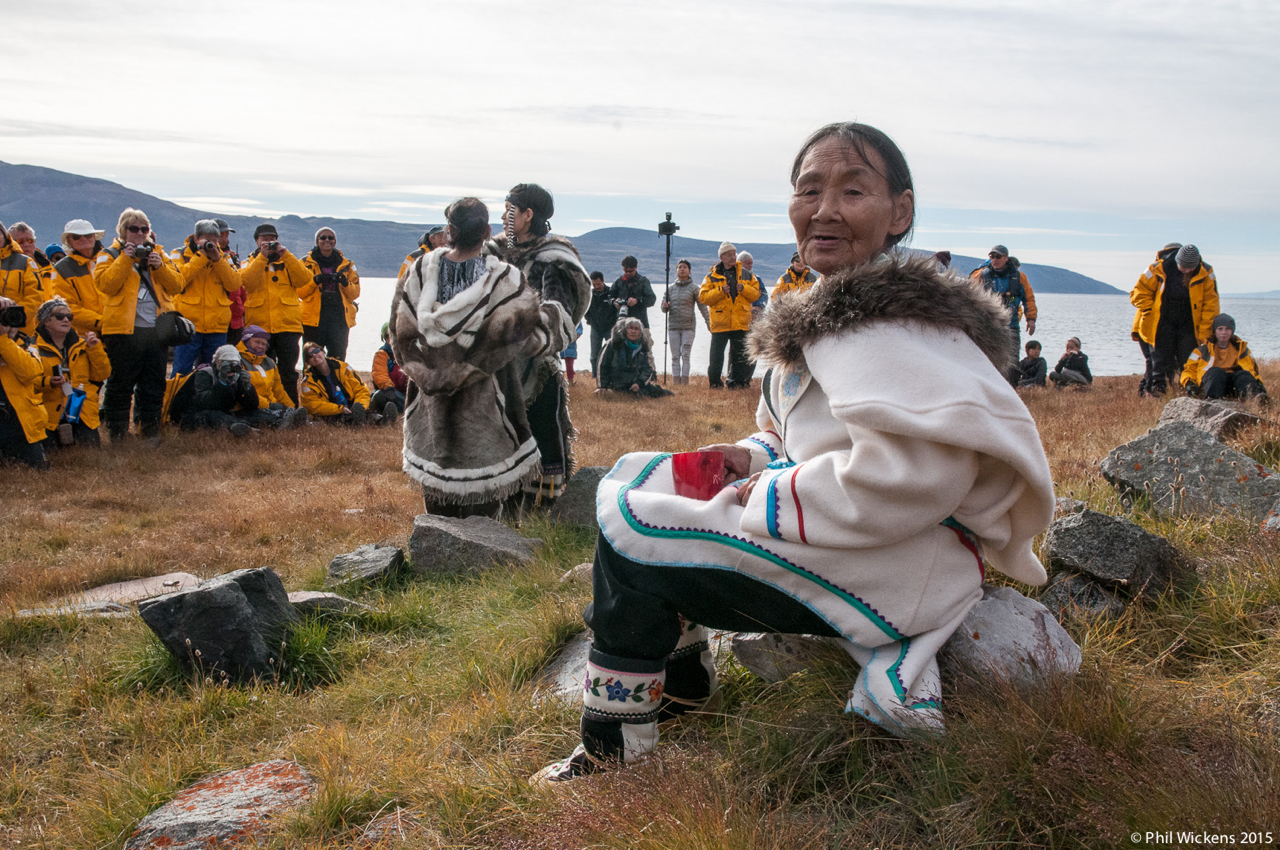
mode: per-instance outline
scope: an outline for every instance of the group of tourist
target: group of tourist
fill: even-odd
[[[66,223],[60,242],[36,251],[34,231],[23,222],[0,230],[0,328],[6,339],[0,359],[0,451],[5,457],[40,467],[47,465],[47,453],[65,445],[100,445],[99,426],[104,423],[113,443],[125,439],[134,423],[140,435],[157,441],[162,421],[190,429],[208,427],[246,436],[257,428],[298,426],[316,420],[347,424],[394,423],[404,405],[403,395],[380,391],[402,379],[392,365],[374,373],[379,406],[370,412],[370,390],[344,361],[350,328],[355,324],[360,285],[356,266],[338,250],[335,230],[324,226],[315,233],[315,245],[299,259],[280,243],[275,225],[261,224],[254,233],[255,249],[243,264],[228,245],[232,229],[222,219],[199,220],[180,248],[168,253],[157,242],[146,213],[128,208],[119,216],[113,240],[83,218]]]

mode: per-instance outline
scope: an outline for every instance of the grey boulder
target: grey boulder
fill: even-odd
[[[757,633],[735,633],[731,642],[733,654],[738,663],[757,676],[770,683],[779,682],[814,665],[821,657],[848,659],[842,648],[830,638],[801,634]]]
[[[1194,565],[1163,538],[1149,533],[1128,521],[1089,510],[1054,519],[1050,526],[1041,549],[1041,557],[1052,567],[1063,568],[1090,576],[1131,596],[1154,597],[1170,589],[1189,592],[1195,589],[1198,579]]]
[[[610,468],[601,466],[577,469],[562,494],[556,499],[549,512],[553,520],[591,527],[597,527],[596,498],[599,483]]]
[[[1080,649],[1044,605],[1023,595],[1012,588],[984,585],[984,598],[974,606],[939,653],[939,665],[944,674],[952,678],[971,680],[980,683],[996,680],[1006,681],[1017,687],[1032,688],[1040,687],[1052,677],[1075,674],[1083,658]]]
[[[325,586],[330,587],[354,581],[371,581],[394,574],[404,565],[404,551],[397,547],[365,544],[351,552],[336,556],[329,565]]]
[[[171,653],[189,667],[194,664],[204,671],[220,671],[237,680],[272,676],[281,662],[278,650],[288,627],[301,620],[273,569],[263,568],[236,571],[212,578],[193,588],[145,600],[139,604],[139,614]]]
[[[1157,509],[1176,515],[1205,515],[1225,511],[1261,522],[1280,498],[1280,475],[1245,455],[1222,444],[1206,432],[1186,422],[1176,422],[1156,427],[1145,435],[1112,450],[1100,466],[1103,476],[1123,494],[1147,491]]]
[[[1072,616],[1081,617],[1085,619],[1118,617],[1125,610],[1125,601],[1118,595],[1085,576],[1063,571],[1052,578],[1048,587],[1040,597],[1040,602],[1060,621]]]
[[[543,543],[540,539],[524,537],[501,522],[485,517],[474,516],[463,519],[424,514],[416,517],[409,545],[413,568],[419,574],[446,572],[451,573],[481,572],[497,563],[508,562],[526,564],[531,563],[535,549]]]
[[[337,594],[315,591],[298,591],[287,594],[290,602],[300,614],[305,615],[319,612],[346,613],[373,610],[368,606]]]
[[[298,809],[314,795],[317,785],[304,768],[294,762],[281,760],[263,763],[207,777],[179,793],[174,799],[145,817],[125,844],[125,850],[204,850],[213,847],[244,847],[260,845],[271,820],[285,813]]]
[[[1261,417],[1251,413],[1230,402],[1211,400],[1202,400],[1184,397],[1171,400],[1162,409],[1157,426],[1175,422],[1185,422],[1205,431],[1220,440],[1231,437],[1245,427],[1262,421]]]
[[[42,608],[18,610],[15,616],[22,618],[59,617],[71,616],[89,619],[115,619],[133,616],[133,609],[126,605],[107,600],[84,602],[65,602]]]

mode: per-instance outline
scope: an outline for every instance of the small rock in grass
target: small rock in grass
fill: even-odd
[[[1145,531],[1127,520],[1088,510],[1053,520],[1040,551],[1047,564],[1090,576],[1126,595],[1153,598],[1170,589],[1191,593],[1199,582],[1194,565],[1165,539]]]
[[[336,556],[330,563],[325,585],[330,587],[354,581],[373,581],[385,576],[394,575],[404,564],[404,551],[397,547],[365,544],[351,552]]]
[[[560,582],[562,583],[581,582],[589,584],[592,582],[593,569],[594,565],[593,562],[584,562],[577,565],[564,573],[561,577]]]
[[[557,521],[592,527],[598,526],[596,514],[596,496],[599,482],[609,471],[610,467],[599,466],[581,468],[576,470],[560,496],[556,499],[549,512],[552,519]]]
[[[337,594],[314,591],[297,591],[288,594],[288,598],[300,614],[304,615],[320,611],[342,613],[373,610],[368,606]]]
[[[767,682],[779,682],[810,667],[821,656],[829,653],[834,644],[831,638],[799,634],[753,633],[735,633],[732,638],[732,650],[738,663]]]
[[[524,537],[501,522],[485,517],[474,516],[463,519],[424,514],[416,517],[409,545],[414,571],[420,574],[439,572],[459,573],[485,571],[497,563],[512,562],[523,565],[531,563],[535,549],[543,543],[540,539]]]
[[[1063,570],[1053,577],[1044,593],[1040,597],[1040,602],[1048,608],[1060,622],[1071,615],[1087,619],[1118,617],[1126,609],[1124,600],[1097,582],[1085,576]]]
[[[1169,401],[1162,409],[1157,425],[1162,425],[1174,422],[1186,422],[1210,434],[1217,440],[1229,439],[1245,427],[1263,421],[1260,417],[1245,410],[1231,402],[1216,400],[1203,400],[1186,397],[1180,397]]]

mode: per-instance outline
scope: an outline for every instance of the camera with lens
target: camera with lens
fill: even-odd
[[[207,240],[200,245],[200,250],[207,252],[211,252],[218,248],[217,243],[211,240]]]
[[[271,241],[265,244],[264,249],[268,254],[278,254],[280,251],[280,243],[277,241]]]
[[[141,263],[146,263],[154,249],[154,245],[150,243],[144,243],[134,247],[134,256],[135,260]]]
[[[614,303],[617,308],[617,314],[618,318],[629,317],[629,307],[626,299],[615,299]]]
[[[668,211],[665,215],[665,221],[658,223],[658,232],[660,236],[672,236],[681,228],[672,221],[672,214]]]
[[[27,321],[27,314],[24,306],[20,305],[15,305],[0,309],[0,326],[21,328],[25,328]]]

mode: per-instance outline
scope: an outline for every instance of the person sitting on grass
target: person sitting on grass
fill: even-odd
[[[1093,379],[1088,366],[1088,357],[1081,352],[1081,343],[1078,337],[1072,337],[1067,340],[1064,353],[1058,362],[1053,372],[1049,376],[1059,390],[1068,385],[1086,387],[1092,383]]]
[[[1236,323],[1230,315],[1224,313],[1216,315],[1212,321],[1212,337],[1192,352],[1182,371],[1181,382],[1189,395],[1200,393],[1207,399],[1219,399],[1234,397],[1244,400],[1255,397],[1265,404],[1268,400],[1267,392],[1259,377],[1258,369],[1245,342],[1235,335]]]
[[[1018,387],[1046,387],[1047,361],[1041,356],[1042,346],[1037,340],[1031,340],[1026,343],[1025,349],[1027,356],[1018,363],[1020,375]]]
[[[47,416],[38,388],[43,372],[39,357],[29,349],[21,332],[27,323],[25,315],[9,318],[16,324],[6,325],[5,313],[20,305],[12,299],[0,295],[0,461],[16,461],[38,469],[48,469],[48,462],[43,448]]]
[[[343,361],[327,357],[324,348],[312,341],[304,345],[304,361],[306,367],[300,392],[301,403],[310,416],[330,424],[362,426],[372,422],[366,408],[370,402],[369,390],[353,369]]]
[[[73,328],[74,315],[66,302],[57,296],[42,303],[37,314],[37,347],[44,369],[42,380],[43,403],[48,416],[46,427],[48,432],[47,448],[77,444],[100,447],[98,407],[101,388],[111,372],[110,362],[97,335],[89,330],[82,339]]]
[[[672,391],[665,389],[655,382],[655,374],[650,361],[650,349],[645,337],[643,324],[636,317],[629,317],[619,321],[615,326],[611,338],[601,354],[599,372],[598,392],[614,391],[653,398],[673,395]]]
[[[234,346],[224,345],[215,350],[211,364],[198,367],[193,372],[171,378],[168,405],[168,418],[184,431],[203,429],[226,430],[237,437],[245,437],[254,432],[252,426],[234,413],[236,409],[251,411],[258,409],[258,396],[248,372],[244,369],[240,352]]]
[[[257,395],[258,408],[247,410],[236,410],[237,415],[254,426],[278,428],[300,427],[310,422],[310,416],[305,409],[295,407],[283,384],[277,364],[268,354],[271,335],[258,325],[250,325],[242,330],[241,340],[236,347],[240,354],[243,368],[249,376]]]
[[[405,408],[406,398],[405,394],[408,382],[407,376],[397,363],[390,342],[390,323],[384,323],[381,330],[382,346],[375,352],[372,367],[372,379],[375,390],[372,396],[373,409],[381,413],[386,424],[394,422]]]

